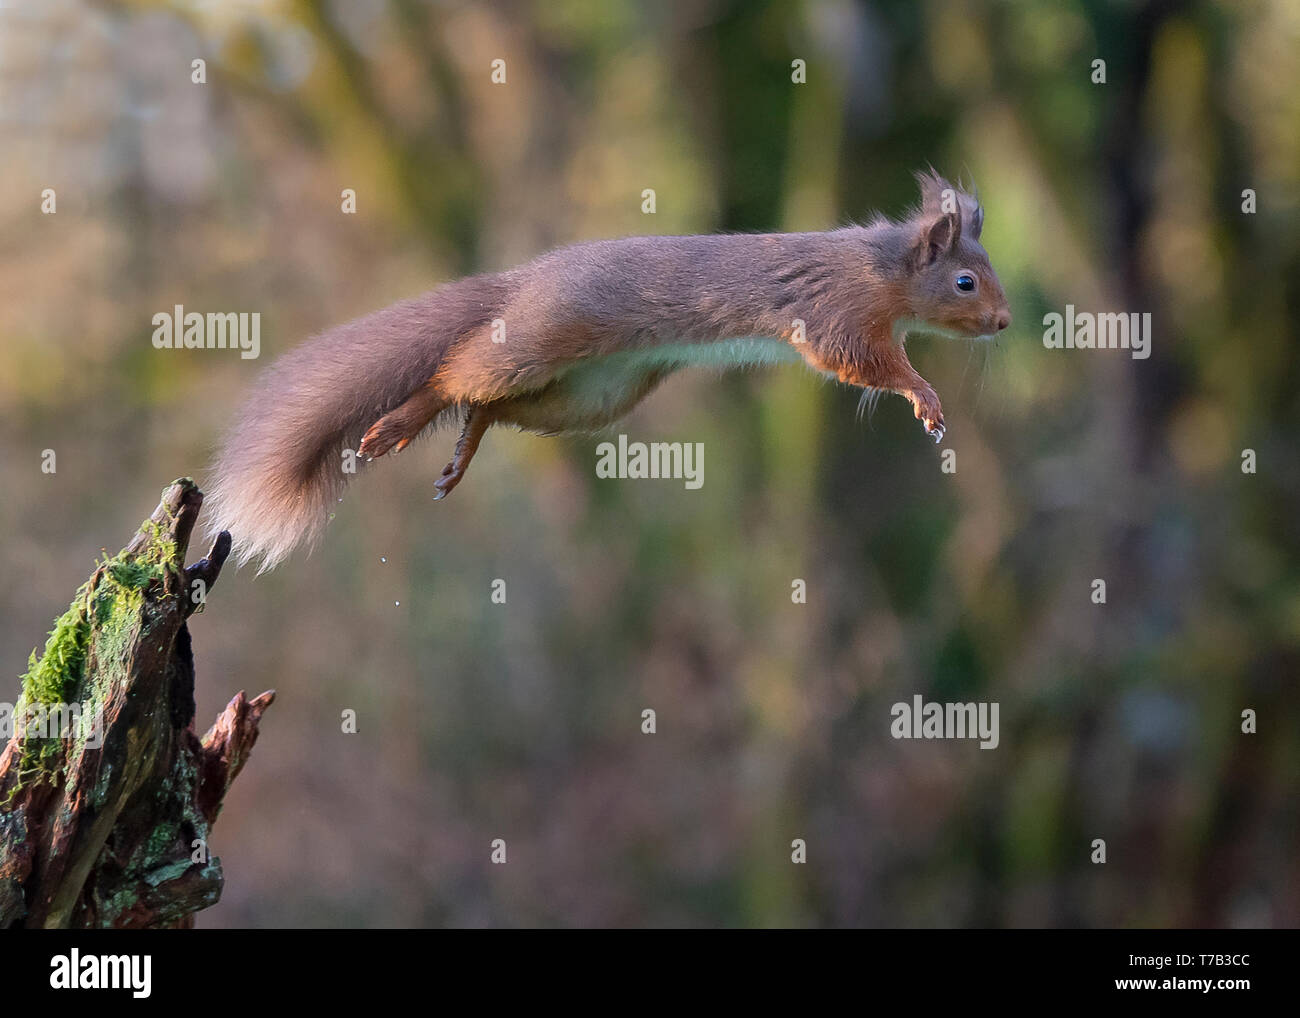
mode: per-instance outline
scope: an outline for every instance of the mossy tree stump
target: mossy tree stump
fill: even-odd
[[[191,926],[193,913],[218,901],[223,881],[220,861],[208,852],[209,833],[228,789],[256,741],[260,718],[275,696],[268,691],[250,701],[240,691],[201,740],[194,731],[194,668],[187,618],[201,608],[230,550],[230,535],[222,532],[205,558],[186,569],[183,559],[204,497],[192,480],[184,477],[164,491],[160,505],[120,554],[100,564],[56,625],[39,660],[33,655],[13,717],[15,729],[0,758],[0,927],[127,928]]]

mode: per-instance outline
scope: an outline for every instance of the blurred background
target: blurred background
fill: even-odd
[[[315,332],[471,271],[504,269],[561,243],[640,233],[826,229],[915,201],[911,171],[928,164],[976,183],[988,213],[984,239],[1016,315],[996,346],[916,339],[908,352],[942,397],[949,437],[936,449],[897,396],[860,421],[856,393],[796,368],[677,375],[610,434],[705,444],[705,483],[597,480],[595,446],[610,435],[549,440],[495,429],[453,499],[430,500],[454,436],[441,432],[396,460],[362,467],[319,549],[261,577],[229,569],[193,623],[201,730],[237,689],[280,691],[213,835],[228,884],[199,926],[753,926],[1293,926],[1300,923],[1300,481],[1294,434],[1300,422],[1300,4],[1029,0],[632,3],[628,0],[117,3],[19,0],[0,9],[0,641],[10,688],[103,549],[118,550],[175,475],[203,477],[215,444],[255,377],[274,357]],[[261,312],[263,358],[153,349],[151,315],[180,303],[190,310]],[[890,707],[914,697],[1001,703],[1001,746],[892,740]],[[1153,314],[1153,355],[1044,349],[1042,317],[1065,307]],[[493,838],[506,839],[508,865],[489,863]],[[1258,734],[1241,734],[1242,710],[1258,712]],[[806,839],[808,864],[791,865],[794,838]],[[44,188],[57,191],[57,214],[40,213]],[[342,189],[355,189],[357,214],[340,212]],[[792,580],[806,580],[807,604],[791,603]]]

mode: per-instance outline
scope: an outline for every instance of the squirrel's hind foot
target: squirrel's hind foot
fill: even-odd
[[[380,457],[391,451],[400,452],[441,412],[451,404],[430,383],[420,388],[398,407],[372,424],[363,437],[359,449],[360,454],[372,459]]]
[[[483,435],[496,417],[482,406],[470,406],[465,423],[455,448],[453,458],[444,468],[441,475],[434,485],[437,490],[433,500],[441,500],[459,484],[481,441]]]
[[[358,450],[362,456],[372,459],[381,457],[390,451],[399,452],[407,446],[414,436],[406,434],[406,429],[402,422],[392,419],[393,415],[388,415],[371,426],[363,437]]]

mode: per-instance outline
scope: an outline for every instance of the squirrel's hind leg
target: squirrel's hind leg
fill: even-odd
[[[369,458],[378,458],[390,451],[400,452],[440,413],[453,402],[446,398],[441,387],[432,380],[420,388],[398,407],[381,418],[370,427],[363,438],[358,451]]]
[[[434,496],[434,500],[441,500],[460,482],[486,431],[497,418],[485,405],[477,404],[469,407],[464,426],[455,447],[453,458],[444,469],[441,476],[435,483],[438,493]]]

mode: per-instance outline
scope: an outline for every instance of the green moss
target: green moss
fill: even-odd
[[[33,649],[24,675],[17,715],[21,717],[26,705],[68,704],[79,698],[85,701],[83,715],[91,718],[106,702],[111,688],[99,688],[100,682],[83,689],[86,664],[93,641],[97,659],[108,664],[124,661],[134,643],[138,626],[147,626],[145,592],[156,582],[161,582],[169,569],[179,569],[178,548],[163,526],[149,521],[144,526],[149,540],[136,555],[121,554],[100,563],[92,579],[82,586],[69,609],[56,621],[39,659]],[[62,746],[58,739],[24,740],[19,787],[35,774],[51,772],[57,764]],[[76,741],[79,748],[86,734],[84,726]]]
[[[144,606],[144,593],[153,582],[162,579],[166,568],[175,561],[176,549],[173,541],[160,540],[149,544],[141,555],[130,559],[118,558],[106,561],[100,566],[99,581],[87,602],[90,584],[83,585],[72,605],[56,622],[39,660],[34,649],[29,657],[29,668],[22,678],[22,694],[25,702],[39,704],[66,703],[74,696],[82,679],[92,625],[95,630],[108,636],[124,636],[133,628]]]
[[[63,703],[79,684],[84,668],[90,628],[87,616],[86,599],[87,586],[83,586],[71,606],[55,623],[39,661],[34,648],[29,658],[28,670],[22,678],[22,698],[25,703],[46,704]]]

